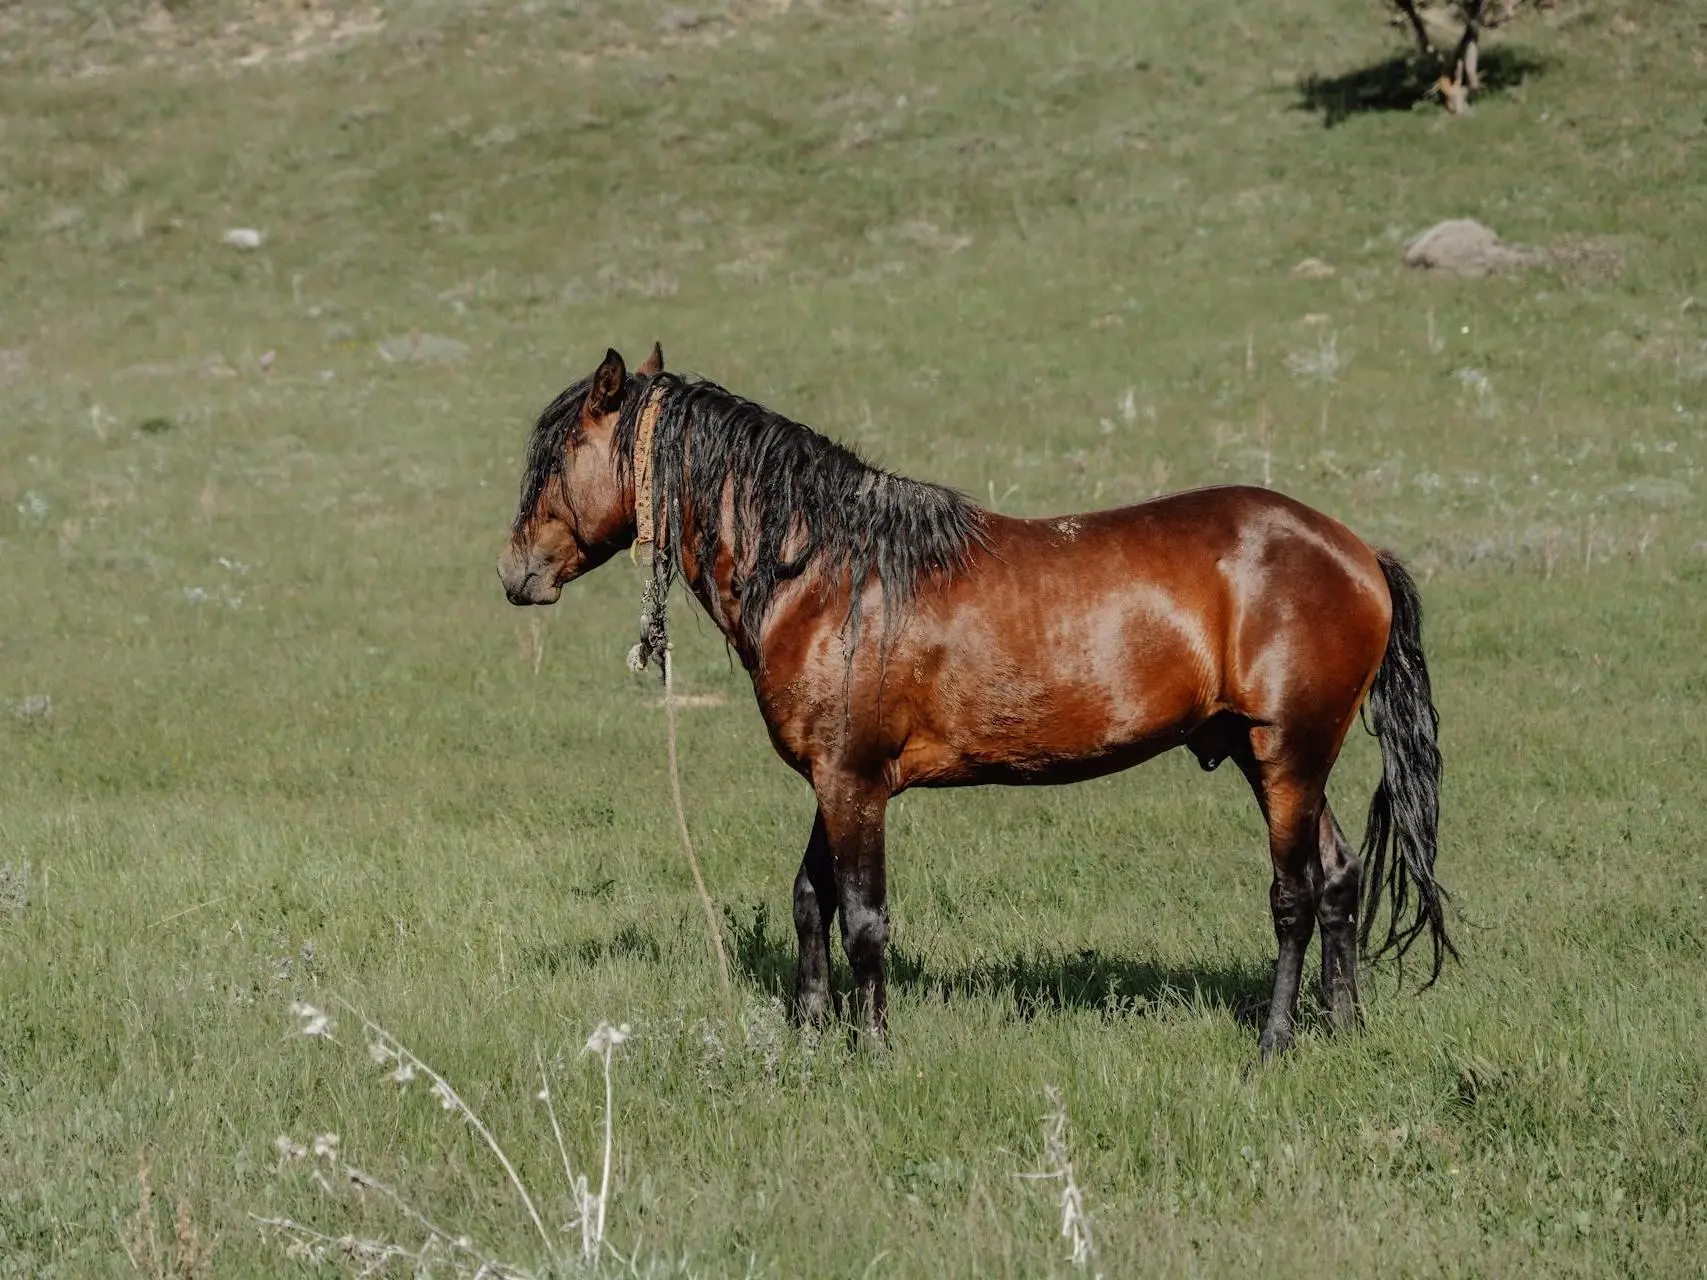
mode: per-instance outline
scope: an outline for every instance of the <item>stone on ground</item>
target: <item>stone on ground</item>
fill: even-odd
[[[1533,249],[1506,243],[1491,229],[1472,219],[1451,219],[1435,225],[1410,242],[1403,255],[1408,266],[1470,277],[1477,277],[1533,266],[1544,260],[1544,255]]]

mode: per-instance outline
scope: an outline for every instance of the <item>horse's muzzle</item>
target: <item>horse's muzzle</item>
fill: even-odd
[[[498,559],[497,570],[510,603],[519,606],[553,604],[561,596],[561,587],[555,580],[555,575],[544,566],[537,564],[528,552],[512,543],[506,546]]]

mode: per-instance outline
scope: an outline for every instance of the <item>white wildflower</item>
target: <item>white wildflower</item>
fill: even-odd
[[[586,1052],[605,1053],[624,1042],[631,1036],[630,1024],[625,1023],[613,1029],[608,1023],[600,1022],[586,1043]]]
[[[332,1022],[328,1014],[312,1005],[300,1001],[292,1003],[291,1010],[292,1014],[302,1019],[304,1024],[300,1029],[302,1034],[310,1036],[330,1036],[333,1026]]]

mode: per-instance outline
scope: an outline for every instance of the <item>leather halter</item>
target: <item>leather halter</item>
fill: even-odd
[[[652,388],[639,420],[636,434],[632,469],[633,473],[637,534],[631,553],[636,562],[650,565],[657,539],[654,520],[653,477],[654,434],[665,388],[661,383]]]

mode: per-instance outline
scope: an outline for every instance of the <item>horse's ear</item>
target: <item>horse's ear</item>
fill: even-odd
[[[620,407],[627,376],[626,366],[621,355],[615,349],[608,349],[605,358],[593,376],[592,384],[586,403],[586,412],[589,417],[601,417],[617,411]]]
[[[660,344],[655,341],[651,353],[636,371],[639,374],[649,376],[664,372],[664,356]]]

